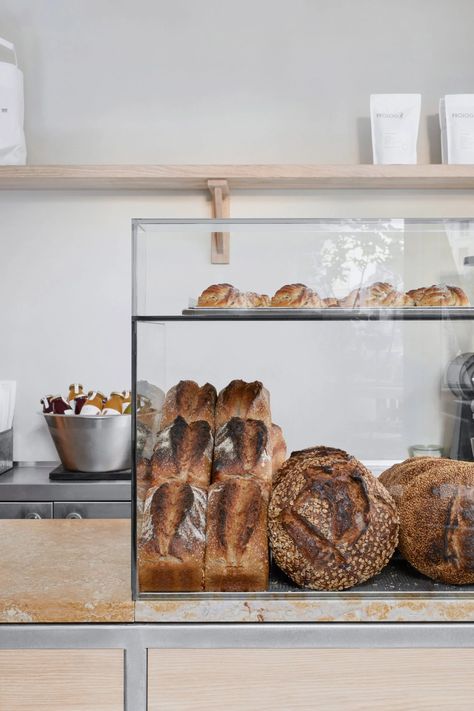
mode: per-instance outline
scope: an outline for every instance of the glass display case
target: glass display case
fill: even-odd
[[[134,401],[133,534],[133,586],[137,599],[207,596],[273,597],[412,593],[437,596],[474,594],[474,332],[474,220],[395,219],[189,220],[133,220],[132,352]],[[211,236],[228,232],[230,239],[230,264],[217,265],[210,262]]]

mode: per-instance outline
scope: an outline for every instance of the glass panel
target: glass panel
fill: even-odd
[[[470,221],[347,220],[339,221],[244,222],[230,220],[224,229],[231,234],[231,264],[210,265],[210,236],[217,226],[212,222],[136,223],[134,290],[136,341],[134,351],[136,410],[137,555],[140,595],[271,595],[292,594],[304,596],[364,592],[373,596],[407,592],[450,595],[474,592],[474,469],[471,439],[474,435],[471,404],[474,400],[474,349],[471,306],[350,307],[275,309],[224,309],[220,311],[195,311],[189,302],[210,285],[227,281],[242,290],[273,294],[281,285],[301,282],[325,297],[344,298],[350,291],[382,280],[400,291],[444,283],[461,288],[469,300],[474,298],[470,258],[474,224]],[[184,387],[162,413],[163,396],[180,381],[212,384],[218,393],[237,378],[251,384],[259,380],[270,393],[270,408],[262,403],[262,393],[218,400],[216,428],[193,425],[193,407],[201,424],[209,411],[209,390],[197,393]],[[351,455],[315,452],[290,458],[273,476],[259,445],[270,459],[278,441],[271,420],[281,427],[289,453],[319,446],[342,449]],[[264,560],[267,553],[267,506],[271,497],[269,532],[274,554],[267,581]],[[414,460],[378,475],[415,454],[431,458]],[[399,516],[401,545],[393,556]],[[246,420],[261,422],[256,431]],[[241,422],[230,426],[233,416]]]

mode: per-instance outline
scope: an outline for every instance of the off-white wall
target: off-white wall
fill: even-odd
[[[440,94],[472,90],[472,28],[474,5],[467,0],[436,4],[428,0],[368,1],[226,1],[83,0],[79,3],[61,3],[56,0],[1,0],[0,33],[15,41],[25,77],[27,137],[30,163],[103,162],[370,162],[369,128],[367,118],[369,92],[419,91],[424,95],[419,147],[419,162],[440,160],[436,113]],[[210,207],[204,195],[109,193],[9,193],[0,194],[0,328],[3,336],[0,354],[0,377],[18,379],[19,387],[15,431],[15,459],[54,459],[54,450],[37,412],[39,397],[47,391],[63,391],[72,379],[109,390],[129,383],[130,247],[130,217],[208,217]],[[300,192],[296,193],[245,193],[232,196],[232,216],[472,216],[472,194]],[[424,410],[440,407],[438,390]]]

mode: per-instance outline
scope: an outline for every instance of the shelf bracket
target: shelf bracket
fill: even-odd
[[[229,186],[227,180],[207,180],[208,188],[211,194],[213,208],[212,213],[214,218],[223,219],[230,217],[230,197]],[[229,264],[230,260],[230,241],[228,232],[214,232],[211,237],[211,263],[216,264]]]

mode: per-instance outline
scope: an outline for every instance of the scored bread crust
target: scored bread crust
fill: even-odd
[[[450,463],[452,460],[441,458],[427,457],[412,457],[405,460],[392,466],[380,474],[379,479],[387,489],[398,505],[407,486],[418,476],[445,463]]]
[[[412,566],[424,575],[447,584],[460,585],[474,583],[474,463],[453,461],[444,462],[415,477],[405,490],[399,504],[400,522],[400,552]]]
[[[189,424],[179,415],[173,423],[159,432],[157,438],[151,461],[151,475],[152,485],[156,486],[165,481],[172,479],[177,479],[201,488],[206,488],[210,482],[211,469],[213,452],[213,438],[209,423],[203,420],[194,421]]]
[[[316,292],[302,283],[296,283],[283,286],[277,290],[271,300],[271,306],[281,308],[324,308],[325,304]]]
[[[213,482],[236,476],[249,477],[259,480],[270,489],[272,479],[271,434],[266,426],[261,420],[247,419],[233,417],[216,431],[214,453],[212,467],[212,478]]]
[[[205,591],[237,592],[265,591],[268,586],[269,563],[268,558],[267,517],[267,501],[258,482],[254,480],[240,477],[233,477],[211,485],[208,494],[207,536],[205,562]]]
[[[138,563],[140,591],[198,591],[203,590],[207,496],[205,491],[189,484],[174,480],[149,489],[145,501],[141,535],[138,541]]]
[[[162,429],[172,424],[177,417],[181,416],[189,423],[199,420],[204,420],[209,423],[212,430],[214,430],[215,423],[214,423],[217,394],[215,387],[209,383],[206,383],[200,387],[197,382],[190,380],[183,380],[168,390],[164,399],[160,429]]]
[[[433,286],[415,289],[408,291],[407,295],[413,299],[416,306],[444,306],[448,307],[465,306],[469,306],[470,304],[468,297],[460,287],[444,285],[431,285]]]
[[[322,466],[331,466],[336,463],[349,461],[352,457],[347,452],[341,449],[330,447],[323,445],[319,445],[301,450],[292,452],[290,456],[280,467],[275,473],[273,480],[273,486],[275,486],[288,474],[292,474],[295,469],[295,461],[300,460],[303,464],[307,462],[311,464]]]
[[[274,479],[278,471],[287,458],[287,447],[282,428],[278,425],[272,422],[271,429],[272,473],[272,478]]]
[[[242,380],[232,380],[225,388],[220,391],[217,399],[215,415],[215,423],[216,429],[220,427],[233,417],[239,417],[245,419],[252,419],[261,420],[267,427],[269,431],[271,427],[270,396],[269,393],[260,381],[247,382]]]
[[[381,483],[359,462],[353,456],[344,461],[344,454],[335,454],[335,463],[322,465],[308,452],[302,452],[289,459],[283,467],[286,471],[273,489],[269,510],[269,523],[270,541],[274,559],[281,569],[299,586],[319,590],[342,590],[362,582],[376,575],[390,560],[398,541],[398,516],[395,503]]]

